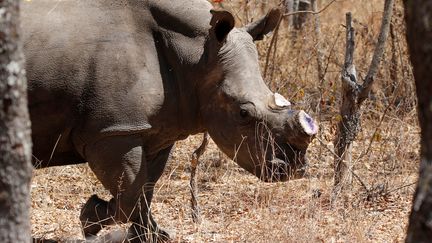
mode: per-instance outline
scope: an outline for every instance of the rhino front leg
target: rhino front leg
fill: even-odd
[[[86,157],[91,168],[101,182],[111,193],[114,197],[108,202],[100,199],[96,196],[92,196],[86,204],[82,211],[80,219],[83,224],[86,237],[94,236],[105,226],[117,222],[122,223],[129,222],[133,223],[127,234],[128,241],[133,242],[144,242],[150,239],[161,241],[169,239],[168,234],[159,228],[151,215],[150,208],[154,187],[155,184],[162,174],[171,151],[172,145],[160,151],[156,155],[151,156],[151,160],[147,160],[146,154],[143,148],[143,142],[141,136],[132,136],[112,137],[106,138],[86,148]]]

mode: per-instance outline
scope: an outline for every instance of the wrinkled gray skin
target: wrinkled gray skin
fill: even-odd
[[[22,20],[29,85],[29,97],[34,147],[34,166],[41,167],[82,163],[87,162],[103,185],[112,193],[113,199],[108,202],[92,196],[83,209],[81,218],[87,238],[96,234],[103,226],[117,222],[134,222],[126,236],[139,242],[153,236],[163,240],[169,236],[157,227],[149,211],[154,185],[161,175],[175,141],[200,132],[208,131],[221,150],[236,161],[240,166],[265,181],[283,181],[296,176],[303,164],[305,152],[315,132],[316,124],[304,113],[276,104],[274,95],[264,83],[259,68],[257,51],[253,42],[274,29],[280,17],[279,10],[273,10],[265,17],[243,28],[234,28],[234,17],[226,11],[210,11],[212,6],[205,0],[172,1],[168,0],[116,1],[100,0],[38,0],[23,3]],[[104,240],[119,241],[122,236],[113,234]],[[102,222],[92,226],[91,222]]]

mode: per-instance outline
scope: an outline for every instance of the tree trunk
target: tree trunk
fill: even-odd
[[[346,159],[353,142],[359,130],[360,124],[360,115],[359,110],[360,108],[357,101],[360,91],[360,85],[358,84],[356,71],[354,63],[355,38],[355,32],[352,26],[352,18],[351,13],[346,13],[346,47],[344,67],[342,71],[341,79],[342,83],[342,103],[340,109],[340,121],[338,124],[338,131],[334,142],[335,150],[334,166],[335,174],[334,180],[335,192],[338,192],[344,184],[347,185],[351,184],[351,177],[349,172],[351,163]]]
[[[356,137],[360,127],[360,109],[362,104],[368,96],[371,89],[383,55],[388,34],[393,10],[393,0],[385,0],[382,21],[379,35],[370,66],[364,82],[359,85],[354,63],[354,51],[355,47],[354,36],[354,30],[352,26],[352,18],[350,12],[346,16],[346,29],[347,27],[345,61],[341,76],[342,84],[342,103],[340,109],[340,119],[336,136],[334,143],[335,150],[334,167],[335,172],[334,183],[333,199],[335,199],[339,191],[346,185],[350,184],[352,176],[351,154],[350,153],[352,143]]]
[[[308,14],[304,13],[300,13],[296,15],[294,15],[294,17],[293,24],[295,29],[298,30],[302,29],[302,28],[304,24],[307,20],[308,16]],[[311,2],[308,0],[300,0],[298,3],[297,11],[310,11],[311,9]],[[317,11],[316,9],[315,11]]]
[[[31,162],[31,147],[30,124],[27,106],[26,81],[24,67],[24,61],[21,42],[19,42],[19,7],[20,1],[8,0],[0,1],[0,242],[30,242],[30,227],[29,214],[30,200],[29,187],[32,167]]]
[[[284,0],[283,2],[284,10],[285,8],[285,13],[294,13],[298,11],[306,11],[310,10],[311,6],[311,4],[310,0]],[[306,22],[307,17],[307,13],[299,13],[294,15],[288,16],[287,20],[290,26],[293,26],[295,30],[300,30],[305,22]]]
[[[285,13],[290,13],[298,11],[298,0],[284,0],[283,3],[285,11]],[[288,16],[287,21],[290,26],[292,26],[293,25],[294,15],[290,16]]]
[[[406,242],[430,242],[432,238],[432,159],[432,74],[430,73],[432,69],[432,0],[421,1],[419,0],[405,0],[405,15],[407,27],[407,38],[411,61],[413,66],[414,75],[418,100],[418,115],[421,132],[421,149],[420,154],[421,158],[418,184],[414,198],[407,235]]]

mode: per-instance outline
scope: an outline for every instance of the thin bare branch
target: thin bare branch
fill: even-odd
[[[321,39],[321,35],[320,20],[319,15],[316,15],[315,18],[314,28],[315,34],[316,43],[317,61],[318,80],[321,88],[321,83],[323,82],[324,78],[324,66],[323,64],[324,54],[322,50]],[[318,8],[317,0],[312,0],[311,2],[313,11],[316,11]]]
[[[312,14],[314,15],[322,13],[324,11],[335,2],[338,0],[332,0],[332,1],[328,3],[328,4],[318,11],[298,11],[290,13],[286,13],[282,16],[285,17],[287,17],[293,15],[306,13],[304,14]]]
[[[413,183],[406,184],[393,189],[386,192],[385,195],[389,195],[391,193],[405,188],[408,187],[416,185],[417,182],[411,182]]]
[[[353,27],[352,26],[352,16],[351,12],[347,12],[349,13],[346,13],[346,30],[347,28],[346,35],[346,41],[345,60],[344,64],[346,69],[353,65],[354,53],[355,45],[355,41],[354,36],[355,38],[355,32]]]
[[[198,223],[202,222],[201,221],[200,212],[198,202],[197,200],[198,196],[198,192],[196,178],[196,170],[199,164],[199,159],[204,152],[208,144],[209,140],[209,135],[207,131],[203,135],[203,139],[201,145],[196,149],[192,155],[191,164],[190,190],[191,194],[191,198],[192,216],[193,222]]]

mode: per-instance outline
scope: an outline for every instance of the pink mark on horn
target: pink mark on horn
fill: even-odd
[[[302,110],[299,113],[299,121],[305,133],[312,136],[313,135],[315,135],[318,131],[318,126],[314,120],[308,114]]]

